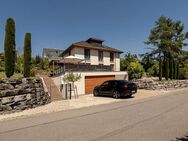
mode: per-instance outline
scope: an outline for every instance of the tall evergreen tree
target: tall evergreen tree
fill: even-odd
[[[163,68],[162,64],[163,66],[162,59],[160,57],[159,64],[159,78],[160,82],[162,79],[162,72],[163,74],[162,70],[163,72],[162,66]]]
[[[166,62],[166,70],[165,77],[167,81],[169,78],[169,61],[170,61],[167,57]]]
[[[30,77],[31,69],[31,34],[30,33],[26,33],[25,35],[24,46],[24,77]]]
[[[5,73],[7,77],[11,77],[14,73],[15,67],[16,46],[15,39],[15,23],[13,19],[12,18],[8,18],[10,19],[7,19],[6,23],[5,32],[4,49],[5,59]]]
[[[148,39],[145,43],[149,45],[152,45],[156,47],[154,52],[156,52],[157,53],[153,55],[157,55],[159,58],[163,57],[164,59],[164,64],[166,64],[165,69],[166,69],[165,74],[167,81],[169,77],[169,68],[170,70],[171,68],[170,72],[176,72],[172,69],[174,69],[173,65],[173,61],[170,61],[171,58],[175,59],[178,58],[179,55],[182,54],[182,47],[187,45],[185,42],[185,41],[188,37],[188,33],[185,33],[184,30],[184,25],[179,21],[173,21],[172,19],[162,16],[156,21],[155,26],[151,31]],[[172,79],[173,77],[173,73],[171,75]],[[171,66],[170,68],[168,67]],[[170,66],[169,64],[170,62]]]

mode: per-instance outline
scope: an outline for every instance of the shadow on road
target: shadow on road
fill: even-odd
[[[135,97],[133,96],[125,96],[123,97],[118,98],[120,99],[131,99]],[[100,95],[96,97],[110,98],[114,98],[112,96]]]
[[[188,141],[188,132],[186,136],[185,134],[185,136],[180,138],[176,138],[176,141]]]

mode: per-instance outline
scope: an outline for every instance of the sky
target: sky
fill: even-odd
[[[32,35],[32,55],[42,55],[42,48],[51,48],[64,49],[73,43],[87,39],[91,37],[99,38],[105,40],[105,44],[123,51],[139,54],[149,51],[148,46],[144,44],[148,37],[151,29],[153,28],[156,20],[161,16],[166,16],[175,20],[181,20],[185,26],[185,30],[188,30],[188,0],[0,0],[0,51],[4,51],[4,43],[5,25],[7,18],[11,17],[15,20],[16,26],[16,46],[19,51],[23,48],[25,32],[30,32]]]

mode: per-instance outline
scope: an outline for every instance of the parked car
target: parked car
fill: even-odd
[[[118,98],[122,97],[123,96],[131,96],[137,92],[137,86],[136,84],[129,81],[123,80],[109,80],[107,81],[106,81],[102,84],[95,87],[93,91],[94,96],[111,96],[117,99]]]

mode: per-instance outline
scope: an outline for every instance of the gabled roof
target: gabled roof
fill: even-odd
[[[102,43],[105,41],[100,39],[94,38],[89,38],[88,40],[84,41],[82,41],[74,43],[65,50],[62,54],[64,54],[68,52],[71,48],[76,47],[80,47],[92,49],[102,50],[106,51],[119,53],[123,53],[123,51],[110,47]]]

